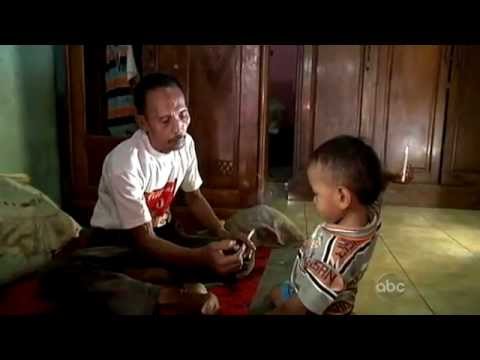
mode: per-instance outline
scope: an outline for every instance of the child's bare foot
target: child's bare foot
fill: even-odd
[[[276,306],[274,307],[278,307],[284,303],[284,300],[282,296],[282,291],[280,286],[277,286],[272,290],[270,294],[270,298],[271,302]]]

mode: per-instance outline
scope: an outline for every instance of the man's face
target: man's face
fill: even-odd
[[[165,153],[180,149],[185,145],[185,138],[190,121],[190,117],[182,91],[175,86],[164,88],[159,88],[148,91],[145,100],[145,115],[139,117],[140,126],[145,130],[148,135],[151,144],[154,149],[160,152]]]

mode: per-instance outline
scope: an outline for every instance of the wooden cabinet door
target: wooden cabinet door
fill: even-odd
[[[293,196],[305,199],[310,197],[311,191],[306,178],[306,169],[311,153],[323,142],[338,135],[346,134],[359,136],[361,132],[362,104],[363,83],[365,66],[365,46],[357,45],[321,45],[313,47],[305,45],[303,53],[303,62],[299,75],[297,93],[297,121],[295,129],[295,152],[294,177],[289,185],[289,189]]]
[[[448,46],[430,45],[379,46],[378,81],[376,103],[376,112],[374,118],[374,134],[373,138],[375,147],[383,161],[386,169],[390,171],[399,172],[402,168],[405,146],[409,145],[409,160],[415,170],[415,183],[439,184],[440,165],[448,69]]]
[[[477,147],[480,137],[480,46],[455,46],[453,50],[453,56],[450,93],[446,124],[445,144],[443,152],[444,160],[442,170],[442,184],[455,185],[480,185],[480,157]]]
[[[188,104],[192,119],[189,132],[195,140],[200,173],[204,181],[202,191],[212,205],[217,208],[234,208],[250,206],[258,203],[261,178],[260,173],[260,150],[261,92],[260,74],[262,61],[261,46],[157,46],[155,51],[146,48],[145,61],[155,64],[154,68],[150,67],[148,72],[156,71],[168,73],[176,76],[185,88]]]
[[[363,77],[364,47],[359,45],[348,46],[342,45],[324,46],[317,46],[316,70],[315,103],[313,120],[313,150],[325,141],[339,135],[349,135],[358,136],[360,132],[361,108]]]

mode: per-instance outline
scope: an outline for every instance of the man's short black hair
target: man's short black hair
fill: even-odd
[[[360,202],[364,205],[370,205],[374,203],[385,189],[386,183],[381,163],[376,153],[372,147],[359,138],[347,135],[342,135],[327,141],[318,147],[313,153],[310,160],[310,164],[320,164],[330,171],[335,180],[345,186],[356,195]]]
[[[143,77],[135,87],[134,92],[134,100],[138,115],[144,115],[145,107],[145,102],[147,93],[152,90],[158,88],[178,87],[184,94],[182,86],[178,80],[174,77],[166,74],[160,73],[153,73],[147,75]]]

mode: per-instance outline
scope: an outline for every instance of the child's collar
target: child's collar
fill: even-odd
[[[370,237],[381,228],[381,222],[379,216],[376,212],[372,212],[372,218],[370,222],[366,225],[361,227],[351,227],[334,224],[326,223],[322,224],[321,227],[334,235],[344,238],[358,241],[363,240]]]

